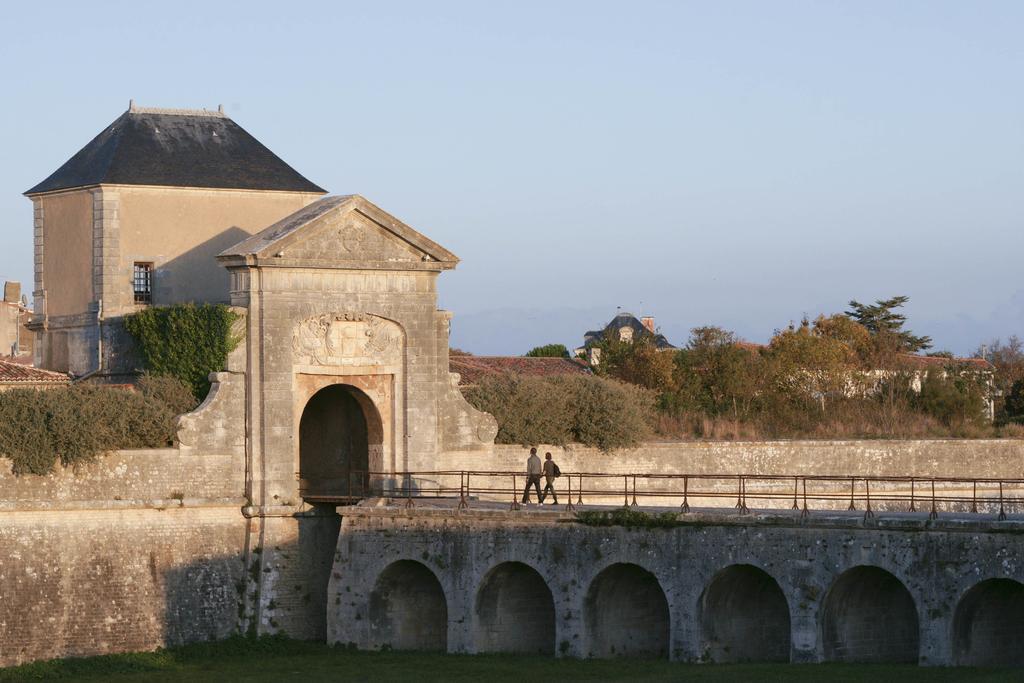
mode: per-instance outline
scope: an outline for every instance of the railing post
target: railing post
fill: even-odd
[[[801,519],[806,519],[809,515],[809,510],[807,502],[807,482],[806,477],[801,477],[802,482],[803,506],[801,512]]]
[[[933,477],[931,480],[931,509],[929,515],[929,520],[935,520],[938,516],[938,512],[936,507],[935,490],[935,481]]]
[[[624,483],[624,507],[629,507],[629,496],[628,479],[628,475],[623,475]]]
[[[971,512],[976,514],[978,512],[977,505],[977,480],[972,481],[972,501]]]
[[[567,477],[568,490],[567,503],[565,507],[565,511],[574,511],[575,507],[572,500],[572,493],[571,486],[572,476],[570,473]]]
[[[999,499],[1000,507],[998,517],[997,516],[998,521],[1002,521],[1006,520],[1006,515],[1004,506],[1003,487],[1003,482],[999,480]]]
[[[406,498],[405,506],[408,510],[408,508],[413,508],[414,505],[411,494],[412,490],[411,482],[411,478],[408,473],[405,473],[405,479],[404,477],[403,487],[405,488]]]
[[[636,497],[636,477],[637,476],[633,475],[632,480],[632,498],[631,507],[635,507],[638,505]]]
[[[909,512],[916,512],[915,499],[915,480],[912,476],[910,480],[911,486],[911,496],[910,503]]]
[[[468,497],[469,481],[470,473],[464,471],[460,473],[460,500],[458,506],[458,510],[464,510],[468,509]],[[465,480],[463,484],[463,479]]]
[[[855,478],[851,477],[851,481],[850,500],[848,508],[848,511],[852,511],[856,510],[854,501],[855,491]]]
[[[798,501],[798,477],[794,476],[794,488],[793,501],[791,509],[794,510],[799,510]]]
[[[864,516],[865,521],[874,517],[871,505],[870,490],[870,479],[865,477],[866,501],[866,508]]]
[[[513,479],[512,498],[510,510],[520,510],[521,508],[518,498],[517,478],[515,474],[512,475]]]
[[[577,506],[582,506],[583,502],[582,500],[583,478],[582,472],[579,476],[579,481],[577,502]]]
[[[684,475],[684,498],[683,502],[681,506],[681,512],[686,513],[690,512],[690,507],[688,503],[688,476]]]
[[[747,514],[749,511],[745,501],[745,477],[742,475],[738,475],[738,500],[735,507],[739,509],[740,514]]]

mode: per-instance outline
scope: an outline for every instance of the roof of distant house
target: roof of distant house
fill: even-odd
[[[0,359],[0,384],[66,384],[70,383],[70,377],[66,374],[42,369],[24,365],[20,363]]]
[[[470,385],[478,383],[483,377],[506,374],[535,377],[546,377],[564,375],[587,374],[591,371],[582,361],[558,357],[510,357],[454,355],[449,358],[449,370],[460,375],[460,385]]]
[[[669,342],[665,336],[659,333],[648,330],[638,318],[629,312],[620,312],[601,330],[589,331],[584,334],[584,345],[601,340],[607,332],[616,332],[625,326],[632,329],[635,335],[652,334],[654,339],[655,345],[658,349],[673,349],[677,348]]]
[[[321,193],[326,191],[304,177],[220,111],[140,108],[133,105],[50,176],[24,194],[33,194],[103,184],[114,184],[287,191]]]

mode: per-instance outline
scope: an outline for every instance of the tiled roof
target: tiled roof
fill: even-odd
[[[71,381],[67,374],[36,368],[5,360],[0,360],[0,384],[66,384]]]
[[[521,376],[540,377],[579,374],[586,374],[591,371],[581,362],[567,358],[549,357],[509,357],[487,356],[450,356],[449,371],[460,374],[460,385],[472,385],[489,375],[498,375],[507,373]]]
[[[222,112],[142,109],[133,107],[118,118],[47,178],[25,193],[32,194],[102,184],[115,184],[290,191],[321,193],[325,191],[301,175]]]

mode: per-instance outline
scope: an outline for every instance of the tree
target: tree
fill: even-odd
[[[749,418],[762,387],[763,363],[760,353],[756,350],[742,347],[732,332],[713,326],[693,328],[686,347],[675,353],[675,381],[678,388],[672,402],[676,411],[699,411],[711,416],[728,415],[737,420]]]
[[[974,357],[983,358],[991,363],[995,369],[993,381],[997,395],[1001,394],[1005,397],[998,407],[996,417],[998,422],[1013,421],[1014,415],[1019,416],[1024,415],[1024,410],[1019,410],[1015,413],[1010,410],[1009,398],[1016,384],[1024,379],[1024,342],[1016,336],[1010,336],[1005,344],[999,339],[995,339],[984,345],[979,346],[974,353]],[[1024,416],[1019,419],[1024,422]]]
[[[1003,417],[1006,422],[1014,422],[1024,424],[1024,379],[1016,381],[1013,385],[1005,400],[1003,411]]]
[[[781,391],[796,399],[816,402],[825,411],[827,399],[831,397],[843,397],[851,386],[856,368],[857,354],[845,341],[830,335],[823,334],[818,326],[813,327],[805,320],[802,325],[776,334],[770,342],[769,351],[773,364],[775,384]]]
[[[940,372],[928,371],[921,383],[921,389],[915,401],[923,412],[939,420],[950,428],[956,428],[968,424],[983,424],[985,420],[985,394],[983,385],[970,373],[952,365]]]
[[[535,347],[525,354],[526,357],[551,357],[570,358],[569,350],[562,344],[557,344],[554,343]]]
[[[910,298],[906,296],[896,296],[889,299],[877,300],[874,305],[863,304],[855,300],[849,302],[850,310],[846,311],[845,315],[865,327],[881,346],[881,350],[888,350],[905,353],[913,353],[930,348],[933,342],[929,336],[918,336],[902,328],[906,322],[906,316],[893,310],[902,307]]]
[[[662,393],[670,391],[674,388],[674,367],[672,354],[658,350],[652,334],[642,334],[631,340],[622,340],[615,331],[607,333],[596,345],[600,350],[600,361],[593,368],[596,374],[603,375]]]

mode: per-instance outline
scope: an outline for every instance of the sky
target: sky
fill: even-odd
[[[846,303],[907,295],[909,328],[934,338],[936,348],[966,355],[988,339],[1024,333],[1024,2],[825,2],[436,2],[88,2],[12,3],[0,28],[0,127],[4,163],[0,165],[0,276],[32,288],[32,212],[24,191],[47,176],[124,111],[131,97],[141,106],[212,108],[223,103],[227,114],[308,178],[335,193],[359,193],[460,256],[459,268],[440,277],[440,306],[453,312],[451,345],[480,354],[521,354],[536,345],[561,341],[571,348],[621,310],[654,317],[661,331],[681,346],[694,326],[720,325],[755,343],[802,317],[844,311]]]

